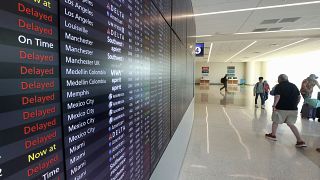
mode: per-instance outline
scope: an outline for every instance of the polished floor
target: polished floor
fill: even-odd
[[[242,180],[320,180],[320,153],[315,151],[316,147],[320,147],[320,123],[317,121],[302,119],[298,118],[296,125],[301,132],[303,138],[309,147],[301,149],[295,147],[296,140],[289,128],[285,125],[280,125],[278,129],[277,136],[278,141],[274,142],[264,138],[265,133],[270,131],[271,127],[271,106],[273,102],[272,96],[266,103],[266,109],[254,108],[254,99],[252,87],[236,87],[232,89],[227,93],[219,91],[219,86],[212,86],[207,89],[196,85],[195,92],[195,110],[193,127],[191,136],[183,166],[180,173],[180,180],[233,180],[237,179]]]

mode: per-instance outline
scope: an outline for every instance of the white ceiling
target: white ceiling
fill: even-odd
[[[198,37],[197,42],[205,42],[205,54],[209,53],[210,44],[213,43],[213,47],[211,53],[210,62],[224,62],[231,57],[234,56],[229,62],[262,61],[281,55],[291,55],[320,49],[320,30],[287,32],[250,34],[234,34],[237,33],[251,32],[255,29],[266,28],[276,28],[281,27],[281,30],[301,29],[312,28],[320,28],[320,4],[316,4],[260,10],[220,14],[195,17],[197,30],[197,35],[214,35],[209,37]],[[193,0],[194,14],[231,10],[287,4],[314,1],[312,0],[224,0]],[[294,18],[299,17],[298,21],[283,23],[277,22],[273,24],[261,24],[262,21],[272,19]],[[254,57],[280,48],[301,40],[308,38],[310,39],[302,42],[256,58]],[[236,56],[234,55],[255,41],[256,43]],[[202,58],[197,58],[197,61],[208,61],[208,55]]]

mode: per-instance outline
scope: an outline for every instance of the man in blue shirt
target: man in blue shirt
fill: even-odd
[[[298,110],[297,106],[300,101],[301,98],[299,90],[294,84],[289,82],[288,80],[288,76],[284,74],[282,74],[278,76],[278,83],[279,83],[275,88],[274,94],[275,94],[273,107],[272,120],[273,122],[272,127],[272,131],[270,134],[266,134],[265,137],[272,140],[276,141],[276,133],[278,125],[279,124],[286,123],[289,127],[295,136],[297,140],[296,147],[306,147],[305,143],[302,139],[298,130],[295,125],[294,125],[297,119],[298,111],[296,110]]]
[[[259,95],[261,99],[261,108],[263,109],[265,108],[264,103],[265,105],[265,93],[263,81],[263,77],[259,77],[259,82],[256,83],[254,87],[254,94],[253,94],[255,97],[255,107],[258,108],[257,102]]]

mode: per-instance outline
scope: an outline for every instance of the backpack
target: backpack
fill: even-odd
[[[263,83],[263,85],[265,92],[269,92],[270,88],[268,83]]]
[[[307,79],[303,80],[300,90],[300,93],[303,94],[310,94],[308,93],[313,91],[312,90],[316,83],[314,81],[310,81],[307,77]]]
[[[221,78],[220,82],[223,83],[225,82],[225,79],[223,78]]]

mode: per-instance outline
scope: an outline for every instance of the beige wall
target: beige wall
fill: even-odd
[[[227,66],[235,66],[235,70],[236,76],[239,80],[244,78],[245,76],[245,63],[220,63],[208,62],[210,63],[204,62],[196,62],[195,67],[195,82],[198,83],[199,83],[200,78],[202,77],[202,73],[201,71],[203,66],[209,66],[209,75],[208,77],[210,81],[210,83],[220,83],[220,79],[227,73]]]

